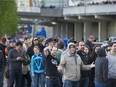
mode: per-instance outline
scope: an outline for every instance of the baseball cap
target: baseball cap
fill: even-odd
[[[35,37],[33,40],[35,40],[33,41],[37,40],[39,39]]]

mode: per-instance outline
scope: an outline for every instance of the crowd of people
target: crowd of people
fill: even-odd
[[[107,46],[95,45],[93,43],[95,40],[94,36],[91,35],[86,42],[82,41],[77,42],[72,39],[64,38],[65,39],[55,38],[50,38],[34,37],[33,39],[25,36],[24,40],[19,40],[3,38],[1,39],[0,48],[0,87],[3,87],[3,83],[5,79],[7,83],[7,87],[116,87],[116,42],[112,42],[111,44]]]

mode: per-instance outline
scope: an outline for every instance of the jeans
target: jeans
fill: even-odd
[[[110,78],[108,81],[108,87],[116,87],[116,79],[114,79]]]
[[[104,83],[95,82],[95,87],[107,87],[107,85],[108,84]]]
[[[28,70],[27,74],[22,74],[22,86],[21,87],[31,87],[31,79],[30,72]],[[26,85],[27,83],[27,86]]]
[[[75,81],[65,80],[64,83],[64,87],[79,87],[79,81]]]
[[[44,73],[35,73],[35,75],[36,76],[32,77],[32,87],[46,87],[45,86]],[[40,86],[40,85],[41,85],[42,86]]]
[[[86,78],[81,78],[79,82],[79,87],[88,87],[89,85],[89,78],[88,77]]]
[[[59,77],[53,79],[51,78],[46,78],[46,83],[47,87],[61,87],[61,83],[60,82]]]
[[[4,75],[4,70],[2,71],[0,71],[0,87],[3,87]]]
[[[19,69],[15,69],[17,70],[9,70],[9,83],[8,87],[13,87],[13,86],[15,82],[15,87],[21,87],[21,81],[22,77],[21,79],[22,75],[21,76],[22,71]]]

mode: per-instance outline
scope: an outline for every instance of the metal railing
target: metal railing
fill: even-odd
[[[106,4],[116,4],[116,0],[69,0],[69,6],[80,6],[89,5],[93,5]]]
[[[32,2],[28,2],[31,0],[24,0],[25,1],[21,0],[17,0],[19,1],[15,1],[17,2],[17,6],[20,7],[44,7],[55,8],[59,8],[63,7],[63,1],[65,0],[32,0],[30,1]]]

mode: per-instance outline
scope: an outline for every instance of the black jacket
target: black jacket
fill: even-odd
[[[1,73],[4,68],[4,56],[2,51],[0,49],[0,71]]]
[[[87,54],[81,51],[77,51],[77,53],[81,58],[81,59],[85,65],[88,65],[88,56],[86,55]],[[89,71],[87,71],[81,70],[81,78],[85,78],[89,76]]]
[[[34,50],[33,52],[34,44],[32,41],[32,45],[27,49],[27,53],[31,59],[32,55],[34,55]],[[40,49],[41,54],[44,48],[44,46],[43,45],[39,43],[38,46]]]
[[[0,49],[3,53],[4,59],[4,64],[6,64],[5,50],[6,46],[0,43]]]
[[[93,42],[90,42],[88,39],[85,44],[89,46],[91,50],[91,52],[94,46],[95,45],[91,43]]]

